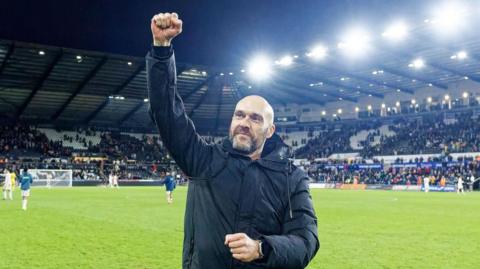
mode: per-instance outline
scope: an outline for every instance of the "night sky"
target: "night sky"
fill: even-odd
[[[369,27],[373,31],[381,31],[384,24],[395,18],[406,18],[421,22],[425,16],[425,10],[436,1],[416,1],[408,0],[398,1],[374,0],[356,1],[338,0],[316,1],[298,0],[294,1],[276,0],[215,1],[211,0],[195,1],[147,1],[141,0],[94,1],[90,0],[76,1],[22,1],[2,0],[0,7],[0,38],[58,46],[138,56],[144,56],[152,41],[148,22],[155,13],[166,11],[177,12],[184,23],[184,31],[174,42],[178,61],[217,67],[234,66],[241,65],[253,52],[262,51],[277,55],[293,51],[305,50],[319,40],[334,45],[338,40],[341,31],[352,24],[359,23]]]

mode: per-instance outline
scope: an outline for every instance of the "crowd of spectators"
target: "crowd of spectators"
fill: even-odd
[[[478,117],[474,117],[472,112],[453,114],[447,119],[444,114],[440,114],[433,116],[425,116],[414,118],[405,118],[396,120],[394,123],[388,125],[388,130],[394,134],[388,136],[380,133],[379,129],[372,129],[372,124],[379,128],[379,123],[366,124],[346,125],[339,128],[322,133],[309,141],[303,146],[296,150],[296,157],[301,158],[313,159],[318,158],[326,158],[335,153],[352,153],[357,152],[364,158],[370,158],[381,155],[397,155],[453,153],[460,152],[476,152],[480,151],[480,121]],[[365,140],[359,141],[360,149],[353,149],[350,144],[350,138],[363,130],[370,130]],[[376,144],[374,138],[378,138]]]
[[[461,152],[480,152],[480,120],[471,112],[453,114],[441,114],[397,119],[387,126],[392,135],[386,136],[377,129],[384,124],[378,121],[364,121],[345,123],[326,124],[319,128],[308,130],[308,139],[291,142],[303,145],[295,151],[295,158],[312,160],[320,158],[327,158],[333,154],[358,152],[362,158],[358,162],[363,162],[367,159],[374,163],[381,163],[383,160],[372,160],[372,156],[436,153],[448,157],[450,153]],[[75,141],[83,144],[88,149],[75,149],[63,146],[62,141],[52,141],[34,126],[20,123],[16,125],[5,125],[0,127],[0,157],[14,160],[22,155],[34,158],[38,168],[47,169],[74,169],[74,177],[81,180],[105,178],[111,171],[112,167],[119,166],[117,172],[121,178],[131,179],[151,177],[159,173],[154,166],[171,164],[172,160],[161,142],[160,137],[151,135],[135,136],[115,131],[100,131],[93,128],[77,129],[77,135],[63,135],[63,141]],[[333,169],[317,164],[308,168],[311,177],[319,181],[349,181],[356,177],[366,183],[401,184],[415,184],[418,178],[427,174],[435,178],[436,183],[443,177],[448,183],[458,175],[466,176],[477,173],[476,169],[465,166],[419,170],[411,168],[399,169],[388,167],[381,169]],[[351,144],[351,137],[364,130],[371,130],[364,141],[358,141],[362,149],[352,149]],[[77,156],[102,158],[102,161],[77,161]],[[402,160],[400,155],[396,163],[408,162],[439,161],[418,159],[414,160]],[[217,136],[206,136],[206,142],[218,143],[221,139]],[[87,136],[100,136],[100,143],[94,145]]]
[[[302,158],[312,159],[319,158],[328,158],[330,155],[340,153],[350,153],[356,151],[351,147],[350,140],[351,137],[358,134],[361,131],[380,127],[382,125],[377,121],[370,122],[366,122],[342,124],[338,123],[334,125],[324,125],[319,134],[313,137],[313,130],[309,130],[309,137],[312,137],[307,141],[300,141],[305,145],[295,150],[295,158]],[[294,144],[297,141],[293,141]]]
[[[306,158],[310,159],[317,158],[325,158],[335,153],[350,152],[352,151],[350,144],[349,139],[351,135],[351,131],[343,128],[339,130],[332,130],[327,132],[323,132],[319,135],[310,140],[302,147],[298,149],[294,155],[298,158]]]
[[[478,152],[480,143],[480,123],[478,118],[473,117],[472,113],[460,113],[450,120],[446,120],[443,115],[438,115],[434,117],[424,117],[411,121],[401,121],[394,125],[389,126],[390,130],[396,133],[391,137],[381,136],[379,144],[373,146],[367,143],[361,153],[365,157],[370,157],[376,155],[424,154],[462,152]]]
[[[134,160],[150,162],[155,161],[167,162],[170,161],[169,155],[163,146],[158,136],[151,136],[143,135],[141,139],[128,135],[122,134],[119,132],[105,132],[101,134],[101,142],[96,145],[90,145],[87,152],[89,154],[102,154],[114,159]]]
[[[25,124],[18,124],[16,125],[6,125],[0,126],[0,156],[4,156],[13,157],[33,154],[48,157],[55,157],[71,155],[73,149],[64,147],[63,146],[61,141],[51,141],[42,133],[37,130],[36,127]]]
[[[385,136],[377,129],[381,124],[377,122],[352,124],[338,124],[327,126],[322,130],[317,130],[315,137],[312,130],[309,137],[303,141],[291,141],[294,143],[303,145],[296,150],[295,157],[311,159],[320,158],[326,158],[333,154],[358,152],[363,158],[370,158],[380,155],[392,155],[467,152],[476,152],[480,150],[480,126],[478,118],[473,117],[472,113],[461,113],[446,121],[443,114],[432,117],[425,116],[412,119],[400,119],[387,127],[395,135]],[[144,135],[140,138],[114,131],[106,131],[102,132],[91,129],[79,129],[76,135],[64,135],[63,140],[80,142],[86,146],[88,150],[76,150],[70,147],[64,147],[62,141],[52,141],[34,127],[23,124],[12,126],[7,125],[0,127],[0,155],[6,155],[35,153],[44,157],[71,157],[73,153],[87,156],[92,154],[105,156],[110,159],[133,160],[141,162],[167,162],[171,160],[159,137]],[[362,149],[352,149],[350,138],[363,130],[373,130],[367,135],[365,140],[359,142]],[[86,136],[99,134],[101,139],[99,144],[92,144],[91,140],[85,139]],[[215,137],[207,136],[206,140],[214,143],[220,140]],[[376,137],[378,142],[374,143]]]
[[[162,145],[158,136],[149,136],[143,135],[142,139],[112,131],[100,132],[90,129],[79,129],[75,136],[64,134],[61,140],[57,141],[49,140],[46,135],[33,126],[24,124],[18,124],[16,125],[5,125],[0,127],[0,156],[11,158],[26,156],[32,157],[47,158],[60,157],[69,158],[75,155],[89,156],[90,155],[101,155],[113,159],[135,160],[151,162],[156,161],[170,161],[167,151]],[[64,146],[62,141],[77,142],[83,143],[87,150],[76,149]],[[85,136],[94,136],[100,133],[101,140],[99,144],[94,145],[91,141],[86,139]],[[79,135],[84,133],[84,137]]]
[[[438,186],[453,185],[461,176],[467,183],[472,177],[476,179],[480,172],[480,166],[478,162],[472,160],[467,162],[459,162],[455,165],[443,165],[440,167],[396,167],[392,165],[382,167],[358,169],[354,169],[351,164],[345,164],[344,166],[334,165],[330,163],[317,163],[306,167],[307,172],[313,181],[328,183],[356,183],[360,184],[407,185],[421,185],[424,177],[430,177],[430,185],[436,185]]]

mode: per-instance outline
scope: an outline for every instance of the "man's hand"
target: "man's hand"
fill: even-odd
[[[182,32],[182,21],[178,17],[178,13],[159,13],[152,18],[151,23],[151,29],[153,37],[153,42],[155,46],[170,46],[172,39]]]
[[[225,240],[225,244],[229,247],[233,257],[234,258],[243,262],[250,262],[259,258],[260,258],[259,244],[258,241],[253,240],[243,233],[238,233],[234,234],[230,234],[226,235]]]

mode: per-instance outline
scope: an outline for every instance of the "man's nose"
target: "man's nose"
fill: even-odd
[[[250,121],[248,117],[244,117],[241,121],[240,119],[239,126],[241,126],[243,128],[250,128]]]

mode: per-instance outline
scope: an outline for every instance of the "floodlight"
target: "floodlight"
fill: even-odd
[[[408,34],[408,26],[403,22],[401,20],[390,25],[382,34],[383,37],[393,41],[400,41],[404,39]]]
[[[247,69],[248,74],[252,79],[257,80],[264,80],[269,78],[271,74],[272,70],[271,62],[267,57],[263,55],[259,55],[259,56],[254,57],[250,62]]]
[[[313,59],[322,59],[326,57],[327,56],[328,48],[322,45],[316,45],[312,50],[307,53],[306,54],[307,57],[311,57]]]
[[[293,62],[293,58],[290,56],[288,55],[283,57],[278,61],[276,61],[276,63],[282,66],[290,66]]]
[[[362,29],[358,28],[348,31],[344,37],[340,43],[338,43],[338,48],[344,51],[347,56],[355,58],[361,57],[366,55],[366,54],[370,49],[370,37],[368,33]]]
[[[438,5],[436,9],[433,10],[433,18],[425,21],[433,25],[438,32],[443,35],[447,35],[456,34],[466,26],[468,19],[468,11],[469,9],[466,4],[460,1],[446,1],[445,3]]]
[[[423,59],[418,58],[416,59],[409,64],[409,67],[417,69],[420,69],[424,67],[425,65],[425,61],[424,63]]]

